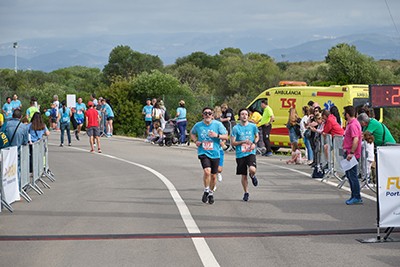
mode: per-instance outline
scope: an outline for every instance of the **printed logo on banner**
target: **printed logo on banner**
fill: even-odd
[[[387,186],[387,190],[390,190],[393,186],[398,189],[400,189],[400,185],[399,180],[400,182],[400,177],[388,177]],[[386,194],[386,196],[400,196],[400,192],[398,191],[393,192],[387,191]]]

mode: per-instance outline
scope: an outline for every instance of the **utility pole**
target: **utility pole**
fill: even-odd
[[[15,50],[15,71],[17,74],[17,51],[18,43],[16,42],[13,43],[13,47]]]

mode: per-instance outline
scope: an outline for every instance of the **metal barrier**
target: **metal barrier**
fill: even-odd
[[[39,181],[44,187],[51,188],[42,178],[47,177],[50,181],[55,182],[54,175],[50,170],[49,165],[48,140],[47,137],[42,137],[44,138],[30,145],[25,145],[20,147],[19,161],[18,161],[20,172],[20,177],[19,192],[20,196],[28,202],[32,201],[28,194],[32,189],[40,195],[44,193],[38,185]],[[0,183],[1,192],[2,197],[1,201],[8,210],[12,212],[13,210],[11,206],[3,200],[3,196],[4,196],[2,183]],[[32,174],[30,174],[30,157],[32,157]],[[2,167],[3,159],[0,162],[0,167]],[[28,146],[32,146],[31,155],[30,154],[30,147]]]
[[[361,157],[359,162],[359,166],[361,177],[361,183],[360,189],[364,188],[365,186],[369,189],[375,193],[376,193],[376,190],[370,186],[369,179],[370,181],[370,173],[368,170],[368,158],[369,154],[367,148],[367,142],[363,140],[362,142]]]

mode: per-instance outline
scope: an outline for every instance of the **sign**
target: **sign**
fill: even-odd
[[[376,108],[391,107],[400,107],[400,85],[369,85],[369,103],[370,103],[372,107]]]
[[[67,101],[67,107],[71,108],[75,108],[76,104],[76,95],[74,94],[68,94],[66,95]]]
[[[3,148],[1,151],[3,163],[2,161],[2,181],[3,191],[4,195],[3,198],[9,205],[17,200],[20,200],[19,192],[18,179],[18,169],[17,146],[7,148]]]
[[[400,170],[398,167],[398,160],[400,156],[400,147],[395,146],[389,147],[378,147],[377,161],[378,179],[379,217],[379,227],[400,227]]]

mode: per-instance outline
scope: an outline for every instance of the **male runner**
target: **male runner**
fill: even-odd
[[[98,111],[94,109],[94,105],[92,101],[88,101],[88,106],[89,108],[85,114],[86,120],[86,132],[90,139],[91,150],[89,151],[94,154],[94,141],[96,138],[96,142],[98,146],[98,152],[101,153],[100,142],[100,131],[98,121],[99,123],[100,117]]]
[[[216,175],[218,170],[220,154],[220,140],[228,140],[228,134],[221,122],[212,119],[213,112],[211,108],[207,107],[203,109],[202,116],[203,120],[195,124],[191,131],[191,137],[198,148],[198,158],[199,158],[204,171],[203,180],[205,189],[202,199],[204,203],[214,204],[213,192],[216,182]]]
[[[146,102],[146,106],[143,107],[142,114],[145,115],[146,131],[146,139],[149,135],[150,129],[151,122],[152,124],[152,115],[153,105],[152,107],[150,98],[147,98]]]
[[[82,98],[80,97],[78,97],[78,101],[76,104],[76,106],[73,112],[74,113],[74,118],[78,125],[76,130],[75,131],[75,137],[79,142],[79,134],[83,125],[84,119],[84,113],[86,110],[86,106],[83,102],[82,104]]]
[[[235,125],[232,130],[231,141],[232,146],[236,146],[236,156],[237,168],[236,175],[242,175],[241,182],[245,193],[243,199],[244,201],[248,201],[249,197],[248,187],[247,170],[247,166],[250,173],[250,177],[254,186],[258,186],[258,181],[255,175],[256,173],[256,144],[259,139],[258,131],[259,131],[256,125],[248,122],[250,112],[246,108],[242,108],[239,112],[240,124]]]

